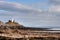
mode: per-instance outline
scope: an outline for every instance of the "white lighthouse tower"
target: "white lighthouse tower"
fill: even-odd
[[[12,23],[14,20],[15,19],[11,19]]]
[[[15,21],[12,17],[11,22],[15,22]]]

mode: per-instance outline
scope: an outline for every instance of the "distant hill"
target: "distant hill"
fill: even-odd
[[[32,31],[33,32],[33,31],[41,31],[41,30],[47,30],[47,28],[31,28],[31,27],[26,27],[22,25],[15,21],[11,21],[10,19],[9,21],[4,23],[4,22],[0,21],[0,40],[15,40],[15,39],[18,40],[17,38],[22,37],[20,35],[26,35],[29,34]],[[21,40],[19,39],[19,40]]]

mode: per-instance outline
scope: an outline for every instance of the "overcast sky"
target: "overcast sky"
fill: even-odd
[[[60,27],[60,0],[0,0],[0,20],[1,20],[5,22],[9,20],[10,19],[14,19],[21,24],[28,27]]]

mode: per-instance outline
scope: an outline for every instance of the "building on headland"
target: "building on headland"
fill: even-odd
[[[0,32],[0,37],[2,37],[7,38],[7,40],[11,39],[14,40],[12,39],[19,40],[60,40],[60,30],[49,30],[49,28],[36,28],[30,27],[26,27],[20,24],[14,20],[9,20],[9,21],[5,23],[6,24],[2,29],[0,28],[1,29]],[[2,22],[0,22],[0,25],[2,24],[3,25],[5,24]],[[3,27],[1,26],[0,26],[0,27]],[[2,39],[3,38],[1,38],[1,39]]]
[[[6,24],[10,26],[19,26],[21,25],[14,20],[9,20],[9,21],[4,24]]]

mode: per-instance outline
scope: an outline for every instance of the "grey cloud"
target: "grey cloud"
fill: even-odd
[[[56,5],[60,5],[60,0],[49,0],[51,4]]]
[[[60,15],[59,13],[57,14],[57,13],[47,13],[47,12],[46,13],[40,13],[40,14],[39,13],[38,14],[36,13],[31,15],[31,13],[30,14],[23,14],[23,13],[19,13],[17,14],[17,12],[15,13],[14,12],[3,12],[4,15],[3,16],[4,18],[15,18],[15,19],[18,19],[20,23],[21,22],[23,25],[27,26],[30,25],[30,26],[34,26],[35,28],[36,26],[60,26],[60,16],[57,16]],[[13,15],[13,14],[16,14],[16,15]],[[10,15],[9,13],[11,13]],[[1,16],[0,17],[1,18]],[[29,24],[27,25],[27,24]],[[1,13],[0,14],[1,14]],[[6,14],[6,15],[5,15]],[[9,15],[8,14],[9,14]]]
[[[11,2],[0,1],[0,10],[4,10],[8,12],[0,12],[0,18],[4,20],[5,19],[6,20],[6,19],[15,18],[18,21],[21,22],[23,25],[27,26],[30,25],[30,26],[60,26],[60,16],[57,15],[60,15],[59,13],[44,12],[45,11],[41,12],[41,10],[38,9],[35,9],[18,3],[11,3]],[[5,18],[3,19],[3,18]],[[11,14],[10,14],[11,13]]]
[[[14,11],[24,13],[29,13],[36,12],[40,12],[42,11],[38,9],[34,9],[31,7],[25,6],[21,4],[17,3],[8,2],[2,1],[0,1],[0,9],[3,10],[10,11]]]
[[[49,10],[47,11],[54,13],[52,12],[56,13],[60,12],[60,0],[49,0],[50,6],[49,5]]]

